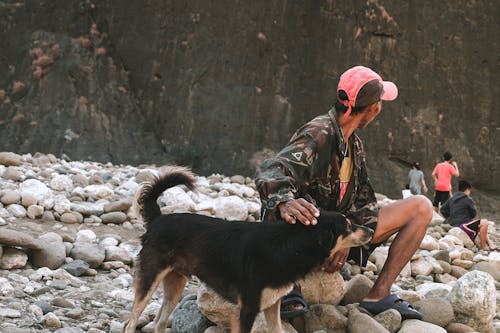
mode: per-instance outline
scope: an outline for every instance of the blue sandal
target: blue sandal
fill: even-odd
[[[302,293],[297,289],[293,289],[290,293],[284,296],[281,300],[281,304],[280,308],[283,309],[285,306],[293,304],[300,304],[303,308],[286,311],[281,310],[280,313],[281,319],[287,319],[295,317],[306,313],[309,309],[308,305],[304,299]]]
[[[385,297],[378,301],[362,301],[359,305],[363,308],[367,310],[374,315],[380,313],[389,309],[394,309],[398,311],[401,315],[403,320],[408,319],[415,319],[422,320],[422,315],[417,311],[416,311],[410,303],[404,300],[397,294],[393,294]]]

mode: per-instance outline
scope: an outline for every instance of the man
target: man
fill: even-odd
[[[256,184],[261,197],[263,207],[269,216],[280,217],[288,223],[302,223],[313,228],[320,213],[318,208],[352,214],[362,218],[363,224],[373,229],[374,234],[371,246],[348,249],[337,252],[326,271],[331,272],[340,271],[347,259],[352,259],[364,266],[371,250],[394,234],[398,233],[391,245],[387,259],[373,287],[360,305],[374,314],[393,308],[399,311],[404,318],[421,318],[420,314],[396,295],[390,295],[390,287],[420,245],[432,216],[432,207],[430,201],[423,196],[419,195],[390,204],[377,210],[375,194],[368,179],[362,142],[354,131],[364,128],[381,112],[382,100],[390,101],[397,97],[398,90],[394,83],[382,80],[379,75],[367,67],[357,66],[346,71],[340,78],[337,90],[337,101],[334,108],[325,115],[317,117],[302,127],[295,133],[286,147],[279,152],[276,158],[264,161],[257,172]]]
[[[480,250],[496,250],[488,236],[488,223],[486,219],[474,219],[477,213],[476,207],[474,201],[470,196],[471,192],[471,184],[465,180],[460,180],[458,184],[458,192],[455,192],[451,198],[447,200],[440,210],[441,214],[445,217],[452,226],[461,228],[471,239],[474,243],[479,232],[480,240]]]
[[[408,174],[409,186],[412,195],[421,194],[422,194],[422,190],[425,194],[427,192],[427,188],[423,172],[421,171],[420,164],[419,162],[414,162],[411,169]]]
[[[451,183],[452,176],[459,177],[459,172],[457,164],[455,161],[451,161],[452,157],[451,153],[447,151],[443,155],[444,161],[436,165],[432,173],[433,178],[435,183],[435,194],[433,202],[433,205],[436,211],[439,212],[439,207],[447,201],[451,195],[452,188]]]

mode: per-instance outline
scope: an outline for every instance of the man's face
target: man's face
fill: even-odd
[[[359,128],[365,128],[381,111],[382,105],[382,101],[377,101],[379,102],[374,103],[360,114],[364,116],[363,117],[358,127]]]

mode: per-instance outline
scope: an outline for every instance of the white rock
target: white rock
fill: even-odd
[[[72,202],[71,205],[71,210],[79,213],[85,216],[96,215],[96,216],[100,215],[104,213],[104,205],[105,204],[96,202],[97,203],[85,202]]]
[[[62,325],[60,320],[53,312],[49,312],[45,314],[43,318],[44,323],[49,327],[54,328],[60,328]]]
[[[41,320],[43,317],[43,310],[38,306],[34,304],[30,304],[30,305],[28,308],[29,312],[35,316],[38,320]]]
[[[115,300],[120,301],[132,302],[134,298],[134,296],[133,292],[117,289],[118,290],[113,290],[109,292],[108,291],[108,295],[115,299]]]
[[[329,304],[336,305],[340,303],[345,293],[346,289],[344,281],[340,273],[330,273],[320,270],[308,274],[305,278],[299,281],[304,299],[310,304]]]
[[[115,193],[125,196],[129,196],[133,197],[137,190],[139,186],[135,181],[131,180],[127,180],[127,181],[123,183],[118,187],[115,189]]]
[[[22,218],[27,216],[27,212],[25,208],[21,205],[17,204],[12,204],[6,207],[9,214],[17,218]]]
[[[248,213],[253,215],[254,214],[259,213],[260,215],[261,205],[262,204],[255,202],[251,201],[247,201],[247,207]]]
[[[42,267],[38,269],[33,273],[29,275],[29,277],[30,279],[36,281],[45,280],[49,280],[53,278],[54,274],[54,272],[50,269],[46,267]]]
[[[493,325],[493,321],[496,311],[496,292],[494,279],[488,273],[477,271],[473,271],[465,274],[457,281],[450,293],[448,298],[452,305],[456,318],[457,322],[465,324],[479,331],[484,332],[492,331]]]
[[[9,275],[8,273],[8,278],[13,281],[19,283],[23,284],[27,284],[29,281],[29,279],[27,277],[19,275],[19,274],[14,273],[10,273]]]
[[[52,178],[49,184],[50,188],[57,191],[70,191],[73,187],[73,182],[71,178],[69,176],[65,175],[55,174]]]
[[[446,333],[447,331],[443,328],[437,325],[423,321],[414,319],[406,320],[402,321],[402,326],[398,333]]]
[[[85,195],[87,196],[96,199],[110,198],[113,196],[114,192],[108,185],[89,185],[84,188]]]
[[[195,206],[195,202],[191,198],[181,187],[178,186],[167,189],[159,199],[160,204],[164,206],[161,211],[168,213],[175,212],[189,212],[194,211]]]
[[[67,213],[71,211],[71,202],[63,195],[56,195],[54,198],[54,202],[53,209],[58,213],[62,215],[62,214]]]
[[[119,246],[109,246],[105,248],[105,261],[120,261],[126,264],[130,264],[132,261],[132,256],[126,249],[118,247]]]
[[[12,285],[6,278],[0,277],[0,294],[1,294],[5,296],[13,294],[15,289],[14,288]]]
[[[452,288],[452,287],[446,284],[438,283],[426,283],[419,285],[415,288],[418,294],[422,296],[424,298],[440,298],[447,297]]]
[[[21,316],[21,312],[18,310],[13,309],[9,308],[0,308],[0,318],[20,318]]]
[[[448,232],[449,235],[452,235],[458,238],[462,241],[464,246],[467,248],[471,248],[475,245],[474,244],[468,235],[461,229],[457,227],[451,228]]]
[[[205,211],[203,212],[208,212],[211,214],[215,214],[215,210],[216,200],[210,199],[206,199],[208,200],[204,200],[199,203],[195,205],[194,210],[196,212],[200,212]]]
[[[86,284],[86,282],[72,275],[64,269],[60,268],[54,271],[54,279],[62,280],[67,282],[69,284],[74,287],[79,287],[85,284]]]
[[[83,230],[79,230],[76,235],[76,239],[75,242],[87,242],[92,243],[96,242],[97,238],[97,237],[94,231],[87,229]]]
[[[27,254],[21,250],[16,248],[6,247],[8,248],[4,248],[2,257],[0,257],[0,269],[4,269],[8,270],[12,269],[21,268],[25,266],[28,260]]]
[[[44,210],[43,206],[37,205],[32,205],[27,208],[27,216],[32,219],[35,219],[43,215]]]
[[[113,237],[106,237],[99,241],[99,245],[105,248],[109,246],[117,246],[119,243],[118,239],[117,239]]]
[[[0,207],[0,217],[2,218],[6,218],[10,217],[10,214],[6,208]]]
[[[439,249],[439,245],[438,241],[429,235],[425,235],[419,247],[421,249],[432,251],[433,250],[437,250]]]
[[[24,181],[19,185],[21,196],[29,194],[32,195],[40,202],[45,199],[52,197],[53,193],[45,184],[38,180],[34,179],[29,179]]]
[[[132,285],[133,281],[133,276],[127,273],[125,274],[121,274],[113,280],[113,284],[118,287],[125,288],[127,288]]]
[[[247,205],[240,197],[236,196],[229,196],[227,197],[221,197],[216,201],[215,214],[216,217],[223,218],[229,220],[239,220],[243,221],[247,219],[248,215],[248,210]]]

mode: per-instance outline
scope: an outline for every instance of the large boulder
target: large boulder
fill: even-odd
[[[203,283],[198,289],[197,295],[199,310],[211,321],[225,328],[229,328],[231,324],[231,318],[237,315],[237,306],[234,304],[224,299]],[[291,285],[284,288],[276,289],[270,289],[268,288],[264,289],[261,300],[261,309],[267,308],[281,299],[281,296],[289,292],[292,288]]]
[[[479,271],[472,271],[464,275],[456,282],[451,291],[448,298],[453,308],[456,318],[456,322],[465,324],[481,332],[490,333],[496,332],[493,326],[493,319],[495,315],[496,307],[496,290],[494,280],[490,274]]]
[[[66,255],[66,248],[63,242],[62,237],[58,234],[53,232],[49,232],[39,237],[38,242],[40,245],[40,249],[37,249],[30,251],[30,260],[32,264],[38,267],[47,267],[51,269],[55,269],[62,265],[65,261]]]
[[[337,272],[335,273],[328,273],[322,270],[318,270],[312,272],[299,282],[304,299],[310,304],[330,304],[335,305],[339,304],[343,297],[345,292],[345,284],[341,274]]]

